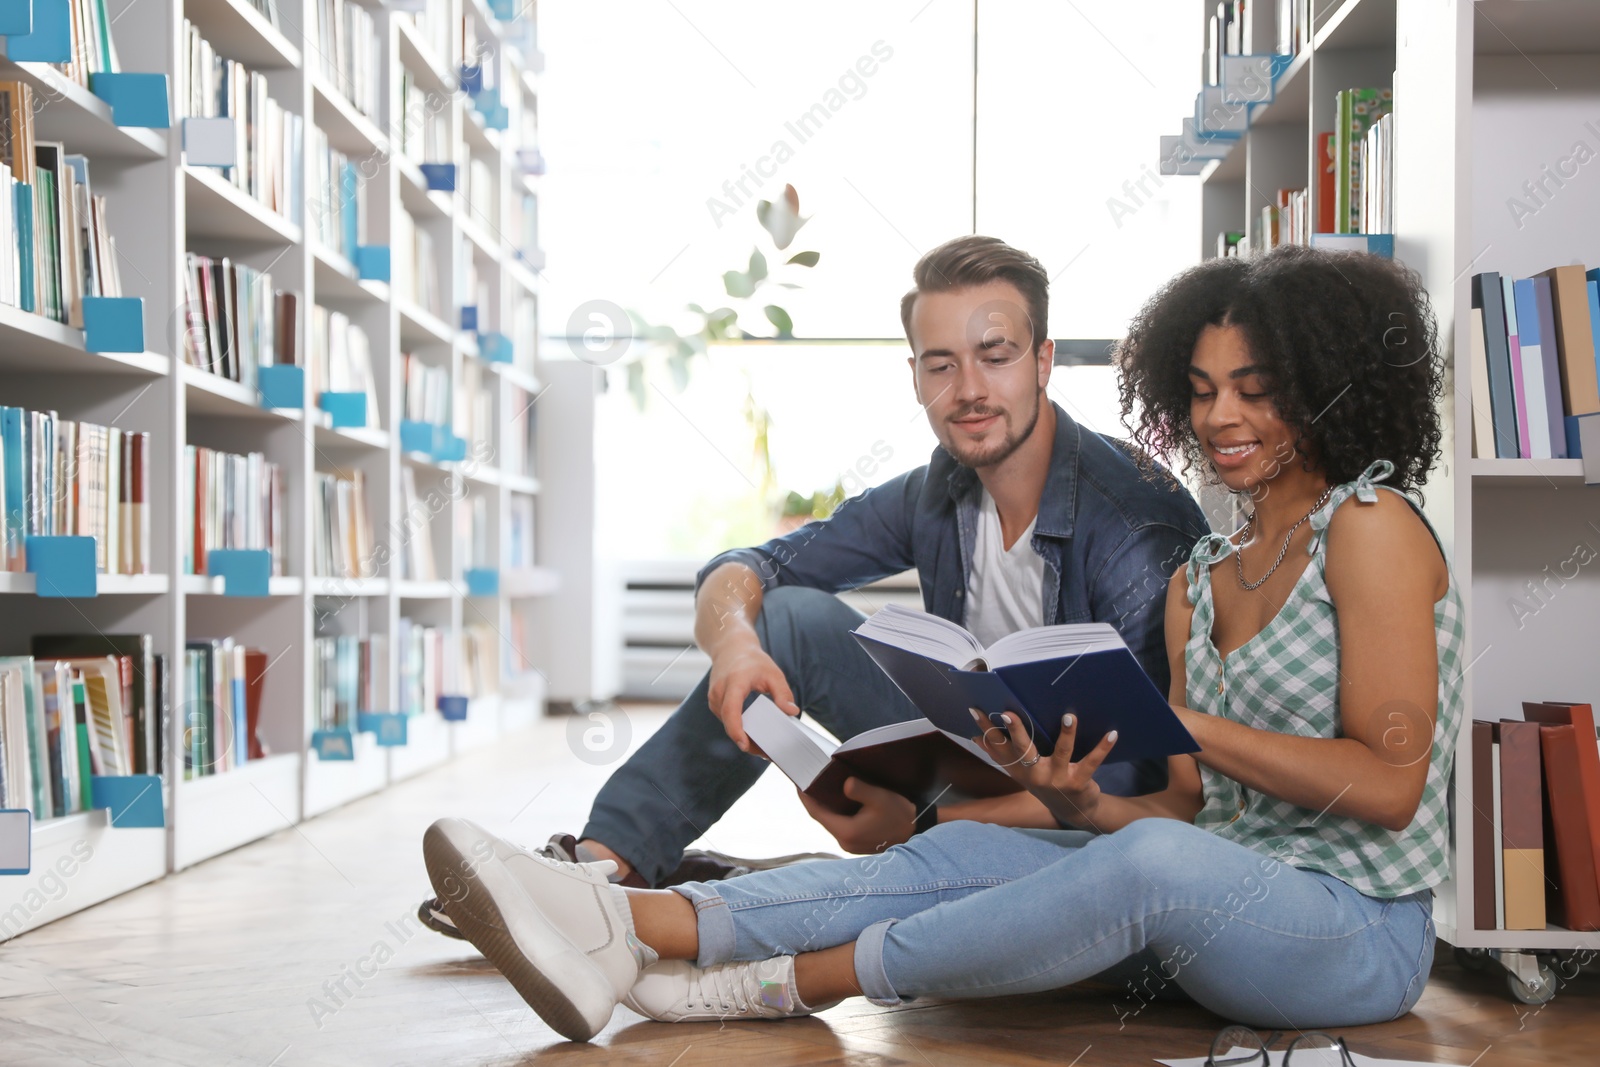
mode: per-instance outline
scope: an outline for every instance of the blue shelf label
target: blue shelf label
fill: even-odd
[[[161,780],[159,776],[146,774],[123,776],[91,776],[91,801],[93,807],[109,809],[111,827],[119,828],[160,828],[165,826]]]
[[[467,332],[476,332],[478,328],[478,308],[474,305],[465,305],[460,308],[460,328]]]
[[[354,761],[354,744],[352,731],[345,729],[315,730],[312,737],[312,749],[322,761]]]
[[[367,395],[363,392],[323,392],[319,398],[319,407],[331,416],[331,424],[334,428],[365,427],[367,423]]]
[[[437,707],[441,715],[445,720],[454,722],[463,721],[467,718],[469,701],[467,697],[458,695],[440,695],[437,699]]]
[[[26,809],[0,809],[0,875],[27,875],[31,869],[31,851],[32,813]]]
[[[432,458],[437,462],[443,463],[464,461],[466,454],[466,443],[464,439],[456,435],[446,427],[437,427],[438,433]]]
[[[389,282],[391,278],[390,246],[366,245],[358,245],[356,251],[354,264],[361,280]]]
[[[206,563],[208,574],[223,577],[225,596],[264,597],[269,595],[271,564],[270,551],[265,549],[213,549],[208,554]]]
[[[435,451],[437,428],[432,424],[411,420],[400,420],[400,437],[402,451],[431,454]]]
[[[392,747],[405,746],[407,742],[407,716],[398,713],[376,712],[359,712],[357,718],[358,731],[375,733],[379,747]]]
[[[261,407],[266,408],[300,408],[304,406],[305,388],[305,371],[303,367],[291,365],[260,366],[257,375],[261,397]]]
[[[36,575],[36,592],[39,597],[67,598],[95,597],[97,593],[95,538],[86,536],[28,536],[24,543],[27,570]]]
[[[497,569],[491,568],[467,568],[464,573],[465,580],[469,596],[480,597],[490,597],[497,596],[499,592],[499,573]]]
[[[31,0],[12,0],[4,4],[0,4],[0,35],[9,36],[25,36],[32,32],[33,25]]]
[[[71,61],[71,28],[69,0],[32,0],[32,22],[30,31],[7,37],[7,58],[15,62],[32,62],[63,63]],[[7,21],[17,21],[17,17],[13,15]]]
[[[497,332],[479,333],[478,343],[479,349],[479,356],[486,361],[498,363],[512,363],[513,354],[511,341],[505,334]]]
[[[162,73],[90,73],[90,90],[111,106],[113,123],[120,127],[135,127],[166,129],[171,125],[168,104],[167,74]]]
[[[134,353],[144,351],[143,316],[143,299],[135,297],[83,297],[82,302],[84,325],[84,345],[87,352]]]
[[[475,96],[482,91],[483,81],[483,73],[481,65],[470,66],[464,64],[459,67],[459,76],[460,88],[470,96]]]
[[[421,163],[420,168],[428,189],[432,191],[455,192],[457,181],[457,169],[454,163]]]

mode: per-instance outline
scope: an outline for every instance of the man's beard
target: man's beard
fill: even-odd
[[[1007,459],[1030,437],[1038,422],[1042,404],[1037,394],[1034,406],[1026,425],[1018,431],[1010,433],[999,442],[991,445],[973,445],[959,449],[954,443],[954,435],[944,446],[961,465],[971,468],[978,469],[997,465]],[[1005,412],[970,409],[953,417],[953,419],[964,418],[974,414],[1000,414],[1002,423],[1010,427],[1009,417]]]

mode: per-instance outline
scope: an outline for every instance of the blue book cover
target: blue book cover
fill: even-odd
[[[358,198],[359,176],[354,164],[346,163],[340,175],[340,200],[342,232],[341,236],[342,244],[340,251],[348,258],[353,260],[359,240],[358,227]]]
[[[1513,284],[1517,328],[1521,355],[1521,373],[1523,381],[1529,442],[1529,450],[1524,458],[1553,458],[1547,410],[1541,328],[1537,307],[1537,297],[1532,279],[1517,279]]]
[[[4,455],[4,551],[5,569],[18,571],[22,565],[26,515],[24,426],[27,414],[23,409],[14,407],[0,407],[0,442]]]
[[[17,182],[14,187],[15,200],[14,213],[20,284],[21,310],[29,312],[38,312],[35,299],[34,220],[33,191],[29,184]]]
[[[233,749],[236,763],[242,764],[248,760],[249,753],[245,680],[241,674],[231,678],[231,699],[233,718]]]
[[[941,658],[900,646],[898,634],[889,631],[895,618],[926,614],[889,606],[852,633],[867,653],[927,718],[944,730],[969,739],[981,733],[969,709],[976,708],[992,718],[1007,711],[1024,715],[1041,755],[1053,753],[1064,713],[1074,713],[1077,723],[1072,759],[1081,759],[1112,730],[1120,731],[1118,741],[1106,758],[1107,763],[1152,759],[1199,751],[1197,744],[1127,647],[1100,647],[1082,653],[1006,663],[989,670],[981,661],[956,665]],[[1067,631],[1081,627],[1061,626],[1021,632],[1035,635],[1044,630]],[[889,627],[880,617],[888,613]]]

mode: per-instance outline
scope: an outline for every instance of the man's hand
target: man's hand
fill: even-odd
[[[1092,776],[1116,743],[1117,731],[1111,731],[1080,761],[1073,763],[1070,758],[1074,747],[1076,720],[1072,715],[1065,715],[1053,756],[1042,758],[1020,714],[1008,711],[1004,715],[1006,728],[997,727],[979,710],[969,708],[983,732],[980,740],[991,756],[1016,780],[1040,800],[1058,821],[1085,829],[1095,829],[1093,819],[1101,797],[1100,788]]]
[[[764,753],[749,739],[742,725],[742,711],[746,699],[753,690],[765,693],[785,713],[797,716],[800,712],[785,677],[776,663],[757,643],[751,646],[728,651],[722,656],[713,658],[708,691],[708,702],[712,711],[721,721],[728,736],[741,751],[764,757]]]
[[[893,791],[872,785],[854,777],[846,779],[843,789],[846,797],[861,804],[860,810],[854,815],[841,815],[822,806],[803,792],[798,793],[801,801],[813,818],[827,829],[845,851],[857,854],[873,854],[910,839],[915,832],[916,806],[912,801]]]

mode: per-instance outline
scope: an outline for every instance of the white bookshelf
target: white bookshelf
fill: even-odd
[[[513,620],[529,650],[535,645],[529,605],[557,584],[544,567],[510,568],[509,502],[539,494],[537,456],[509,456],[514,406],[540,389],[537,331],[513,329],[518,305],[539,300],[539,276],[520,259],[508,222],[512,196],[538,186],[516,166],[520,110],[535,105],[539,78],[519,52],[520,36],[471,0],[437,0],[448,40],[424,32],[379,0],[356,0],[376,18],[383,110],[363,116],[316,67],[317,0],[279,0],[281,28],[272,27],[247,0],[186,0],[169,6],[110,0],[111,29],[125,70],[167,72],[174,125],[168,130],[115,127],[108,106],[46,65],[0,62],[0,78],[25,78],[41,90],[36,135],[88,156],[95,193],[106,195],[126,294],[145,298],[145,351],[129,354],[87,353],[80,331],[0,306],[0,391],[6,403],[151,433],[152,575],[100,577],[98,597],[79,600],[38,599],[32,575],[0,573],[0,653],[26,653],[31,633],[148,632],[171,665],[172,705],[165,830],[112,829],[101,811],[36,823],[33,875],[0,878],[1,940],[377,791],[529,724],[543,712],[544,690],[537,670],[517,668]],[[416,306],[396,284],[361,279],[353,263],[314,239],[309,204],[298,221],[266,208],[209,168],[184,163],[175,66],[186,16],[219,52],[267,76],[272,99],[361,165],[367,200],[364,243],[389,246],[395,265],[400,211],[432,234],[441,269],[444,315]],[[317,303],[348,314],[371,341],[379,407],[368,427],[334,429],[309,397],[302,408],[264,410],[254,390],[182,363],[184,253],[230,257],[272,274],[274,286],[301,294],[301,353],[309,353],[309,311]],[[402,617],[448,629],[456,642],[467,625],[490,626],[499,643],[500,691],[473,698],[465,722],[446,722],[434,708],[409,720],[405,747],[382,748],[371,733],[356,733],[354,760],[324,761],[310,751],[314,637],[337,633],[394,637]],[[286,474],[286,568],[264,598],[227,597],[218,578],[182,574],[180,478],[184,444],[266,453]],[[266,651],[270,661],[259,730],[271,754],[218,774],[182,779],[183,646],[187,640],[225,635]],[[455,388],[472,360],[492,398],[488,441],[460,464],[401,453],[401,352],[448,369]],[[310,521],[314,471],[364,471],[379,561],[376,577],[353,579],[313,575]],[[398,154],[402,71],[438,98],[459,190],[473,156],[488,164],[494,218],[474,217],[462,193],[430,191],[418,166]],[[448,503],[430,521],[439,579],[425,582],[400,578],[401,465]],[[483,130],[468,96],[457,89],[462,19],[505,67],[500,89],[511,120],[505,132]],[[479,322],[515,341],[512,364],[480,361],[475,336],[458,329],[464,256],[472,255],[486,300]],[[468,596],[463,570],[473,563],[462,510],[478,495],[487,499],[489,558],[477,562],[503,572],[498,596]],[[89,852],[60,900],[39,900],[38,879],[75,848]],[[378,707],[398,699],[398,662],[391,645]],[[311,189],[311,159],[303,143],[301,188]],[[536,18],[533,4],[520,3],[518,17]]]
[[[1471,275],[1484,270],[1520,278],[1571,261],[1600,266],[1600,202],[1585,183],[1591,163],[1519,226],[1506,205],[1542,167],[1570,154],[1576,138],[1600,149],[1600,137],[1583,125],[1600,113],[1600,5],[1577,0],[1314,0],[1314,39],[1278,82],[1277,95],[1227,157],[1209,164],[1203,173],[1201,254],[1213,255],[1218,231],[1247,229],[1279,186],[1315,188],[1315,131],[1331,129],[1334,92],[1361,85],[1395,88],[1395,256],[1420,273],[1429,291],[1452,372],[1444,403],[1445,453],[1426,487],[1426,509],[1445,539],[1468,615],[1470,650],[1466,714],[1455,761],[1455,811],[1472,811],[1471,719],[1520,718],[1522,700],[1600,701],[1600,660],[1592,654],[1594,621],[1600,614],[1600,571],[1590,565],[1559,584],[1533,618],[1519,622],[1510,605],[1583,543],[1600,550],[1600,492],[1583,484],[1580,460],[1507,460],[1472,456],[1469,357]],[[1600,948],[1600,932],[1474,930],[1471,822],[1462,818],[1454,828],[1454,878],[1437,892],[1435,913],[1441,938],[1462,950],[1490,950],[1506,967],[1518,996],[1541,995],[1518,982],[1538,974],[1534,953]],[[1274,5],[1249,5],[1255,42],[1274,42]]]

